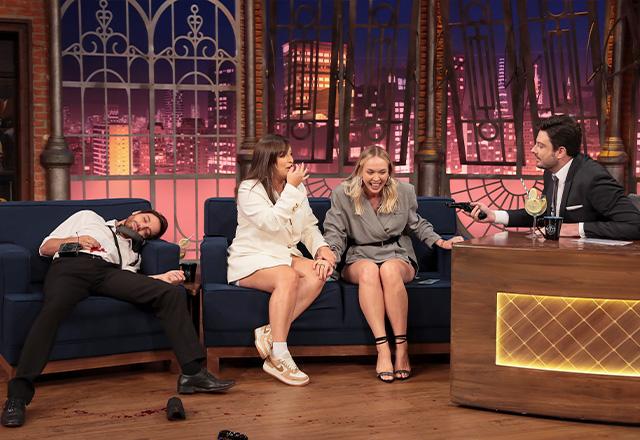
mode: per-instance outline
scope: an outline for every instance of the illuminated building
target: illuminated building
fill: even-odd
[[[109,148],[109,155],[108,159],[109,167],[109,175],[129,175],[131,172],[131,163],[129,141],[130,142],[128,125],[121,124],[109,125],[109,136],[108,140]]]
[[[284,71],[284,96],[282,113],[284,117],[294,117],[298,119],[327,119],[330,83],[331,59],[332,44],[328,42],[308,41],[291,41],[283,45]]]

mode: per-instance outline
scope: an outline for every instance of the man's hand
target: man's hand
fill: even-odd
[[[336,257],[333,251],[327,246],[321,246],[317,251],[315,257],[316,260],[321,259],[325,260],[329,263],[332,268],[334,268],[336,264]]]
[[[76,236],[75,235],[64,238],[49,238],[40,248],[40,255],[52,257],[59,249],[62,244],[69,243],[79,243],[84,250],[97,251],[103,250],[99,242],[94,238],[88,235]]]
[[[564,223],[561,227],[560,236],[563,237],[580,237],[579,228],[579,223],[569,223],[571,224]]]
[[[447,250],[451,250],[453,246],[454,243],[460,242],[464,241],[464,238],[460,236],[455,236],[448,240],[439,239],[435,244],[440,247]]]
[[[495,223],[496,217],[494,211],[490,209],[484,204],[480,202],[471,202],[473,209],[469,215],[477,222],[486,223]],[[480,221],[479,217],[480,212],[483,212],[488,216],[484,219]]]
[[[185,279],[184,273],[180,270],[171,270],[163,274],[151,275],[149,277],[163,281],[175,285],[181,284]]]
[[[101,248],[100,243],[94,238],[88,235],[77,236],[75,240],[73,238],[67,242],[77,242],[81,245],[83,249],[92,250],[96,250]]]

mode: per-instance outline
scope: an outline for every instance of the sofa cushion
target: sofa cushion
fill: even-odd
[[[77,304],[70,316],[62,321],[58,331],[53,351],[49,360],[53,360],[139,351],[146,351],[170,347],[161,324],[148,307],[137,306],[127,302],[111,298],[96,296],[91,296]],[[5,359],[12,364],[17,363],[20,351],[34,320],[42,308],[43,296],[42,291],[29,293],[14,293],[5,295],[2,322],[3,339],[6,345],[3,351]]]
[[[256,290],[223,284],[211,284],[203,285],[203,307],[205,342],[206,346],[233,345],[249,346],[253,344],[253,330],[258,327],[268,322],[268,311],[270,294]],[[313,329],[313,330],[338,329],[342,328],[343,308],[341,290],[336,282],[327,282],[324,287],[322,292],[306,311],[293,323],[291,333]],[[242,339],[234,344],[227,344],[218,338],[211,337],[218,332],[237,332]]]
[[[127,218],[133,211],[148,209],[152,206],[148,201],[141,199],[100,199],[102,200],[18,202],[10,202],[0,203],[0,242],[17,244],[27,249],[31,254],[31,282],[39,282],[43,280],[51,260],[39,256],[38,249],[43,239],[47,236],[60,224],[77,211],[84,210],[93,210],[107,220]]]

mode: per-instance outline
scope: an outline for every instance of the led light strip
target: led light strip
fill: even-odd
[[[496,303],[496,365],[523,368],[578,373],[640,377],[640,301],[630,300],[545,296],[498,292]]]

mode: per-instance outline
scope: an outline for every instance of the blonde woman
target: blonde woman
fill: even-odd
[[[270,293],[269,310],[269,323],[254,330],[255,344],[261,357],[265,360],[262,370],[289,385],[306,385],[310,378],[297,367],[288,350],[287,337],[291,324],[319,295],[327,278],[332,272],[335,259],[317,227],[317,220],[310,209],[303,181],[308,177],[305,165],[294,165],[290,145],[286,139],[277,135],[264,135],[254,148],[252,163],[247,178],[239,185],[237,198],[238,214],[238,224],[234,240],[228,251],[228,278],[229,283]],[[305,259],[296,247],[299,242],[303,243],[316,260]]]
[[[331,198],[331,208],[328,212],[324,224],[324,237],[339,261],[346,249],[345,266],[341,275],[344,280],[358,285],[359,303],[374,336],[378,353],[376,369],[377,377],[384,382],[408,379],[411,374],[406,333],[407,325],[408,301],[405,285],[415,277],[417,266],[416,258],[408,231],[430,247],[434,245],[451,250],[453,243],[464,240],[457,236],[445,241],[435,232],[431,224],[417,214],[417,200],[413,185],[395,180],[393,165],[386,151],[376,146],[363,150],[352,175],[333,191]],[[393,337],[396,346],[395,363],[393,363],[385,326],[385,315],[389,320],[394,333]],[[347,249],[347,240],[352,243]]]

